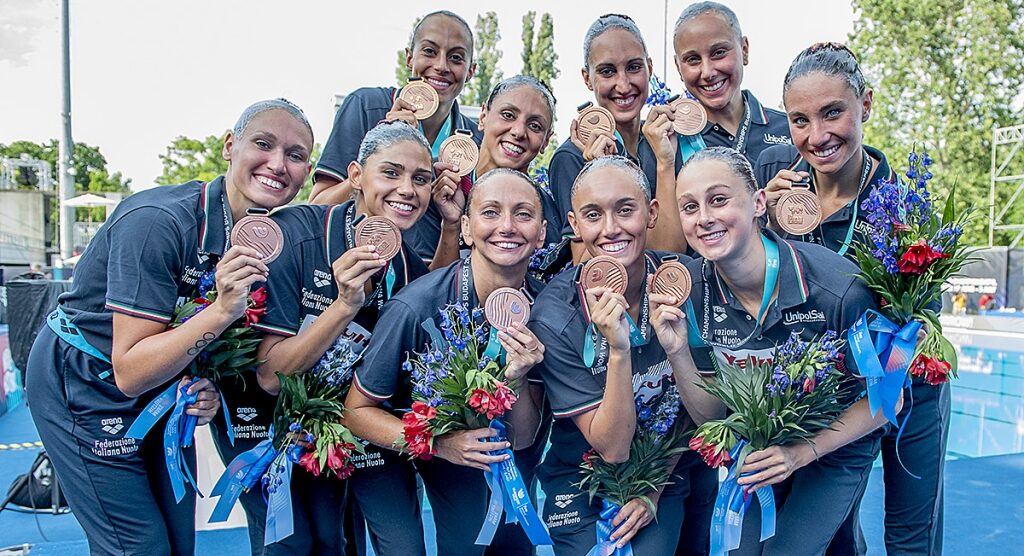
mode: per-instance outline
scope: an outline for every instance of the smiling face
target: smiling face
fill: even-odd
[[[766,213],[765,194],[762,189],[752,193],[745,182],[728,167],[727,163],[717,160],[702,160],[685,165],[678,178],[677,185],[678,201],[683,232],[688,244],[703,257],[711,261],[737,260],[748,255],[752,246],[756,243],[760,228],[756,220]]]
[[[239,137],[230,132],[225,139],[222,154],[228,162],[228,169],[225,175],[229,203],[236,218],[252,207],[273,208],[287,204],[294,198],[303,184],[311,169],[309,160],[313,139],[307,127],[288,111],[281,109],[268,109],[251,118]]]
[[[631,125],[639,119],[641,110],[644,106],[649,93],[649,84],[652,68],[650,59],[645,55],[643,46],[630,31],[619,28],[611,28],[595,38],[591,44],[588,66],[582,70],[584,81],[588,88],[594,92],[597,104],[611,112],[617,124],[624,125]]]
[[[826,174],[836,173],[848,164],[859,164],[861,160],[863,125],[870,113],[872,94],[869,89],[860,99],[844,78],[820,73],[809,73],[793,80],[784,94],[784,100],[794,144],[802,156],[816,171]]]
[[[493,100],[490,108],[482,109],[479,121],[479,126],[483,134],[481,149],[482,160],[489,160],[495,167],[508,168],[524,171],[547,143],[551,134],[552,117],[546,100],[540,92],[528,86],[519,86],[502,93]]]
[[[520,177],[509,174],[494,175],[474,185],[467,214],[462,217],[462,233],[465,241],[473,250],[473,263],[482,262],[496,270],[517,268],[528,264],[530,257],[536,249],[542,246],[546,227],[542,217],[539,195],[533,186]]]
[[[461,92],[467,80],[473,76],[476,67],[472,60],[472,38],[468,30],[457,20],[442,14],[437,14],[422,22],[415,37],[412,47],[406,49],[406,64],[413,77],[420,77],[437,91],[441,104],[445,105],[455,100]]]
[[[681,78],[688,91],[712,112],[724,110],[736,102],[742,102],[741,89],[744,68],[748,58],[748,43],[745,37],[738,37],[736,32],[721,15],[714,13],[704,13],[688,21],[680,27],[674,37],[675,62]]]
[[[576,236],[581,238],[588,251],[594,256],[607,255],[615,258],[631,271],[634,264],[641,262],[646,242],[647,230],[653,228],[657,220],[658,208],[657,201],[648,202],[634,176],[624,169],[607,165],[592,171],[582,177],[573,196],[573,210],[568,215],[569,222]]]
[[[419,143],[412,141],[399,141],[367,157],[365,164],[361,166],[355,161],[349,165],[349,180],[354,190],[360,193],[357,210],[370,216],[385,216],[402,230],[408,230],[423,215],[429,203],[432,183],[431,154]]]

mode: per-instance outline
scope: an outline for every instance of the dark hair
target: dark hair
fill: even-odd
[[[575,199],[579,186],[585,177],[598,170],[609,167],[620,169],[628,174],[636,184],[642,195],[646,203],[650,204],[651,199],[649,182],[645,175],[638,165],[626,157],[617,155],[611,156],[603,156],[592,160],[585,165],[577,176],[572,185],[570,197],[571,200]]]
[[[465,19],[451,11],[447,10],[437,10],[424,15],[416,24],[413,29],[410,39],[410,49],[414,46],[419,35],[421,27],[430,19],[436,16],[443,16],[451,18],[457,21],[465,30],[469,38],[468,55],[470,62],[473,60],[474,50],[474,37],[472,29]]]
[[[529,184],[536,195],[540,219],[544,219],[540,188],[534,180],[526,174],[517,170],[509,168],[495,168],[478,177],[476,181],[470,189],[465,201],[464,214],[469,214],[471,203],[475,191],[485,183],[493,178],[505,175],[513,176],[522,180]]]
[[[490,110],[493,102],[497,97],[506,92],[522,87],[529,87],[539,92],[545,100],[549,110],[553,126],[553,121],[555,114],[555,108],[556,100],[548,86],[541,81],[531,76],[523,75],[518,75],[504,79],[495,85],[487,99],[485,105],[488,110]]]
[[[591,24],[585,35],[583,46],[583,54],[584,68],[589,68],[590,60],[590,52],[592,43],[597,37],[610,30],[615,29],[623,29],[630,33],[641,45],[643,49],[645,58],[649,56],[647,47],[639,28],[635,22],[629,16],[618,14],[607,14],[601,16]]]
[[[298,106],[284,98],[279,98],[260,101],[252,104],[245,109],[239,117],[232,129],[232,133],[236,138],[242,136],[249,123],[258,115],[269,110],[279,109],[287,112],[305,126],[311,137],[311,142],[314,135],[313,131],[307,118],[303,111]]]
[[[833,42],[815,43],[798,54],[791,64],[785,77],[783,91],[784,95],[789,89],[793,81],[800,77],[813,73],[839,77],[846,81],[848,85],[858,98],[864,95],[867,87],[865,78],[855,56],[851,50],[843,44]]]
[[[678,18],[674,27],[673,36],[679,33],[680,28],[689,21],[703,14],[712,13],[721,16],[735,33],[738,40],[742,40],[742,32],[739,21],[734,11],[728,7],[717,2],[709,1],[702,1],[690,5],[684,9]]]

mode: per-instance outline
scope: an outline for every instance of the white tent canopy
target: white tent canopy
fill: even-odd
[[[93,207],[114,206],[118,204],[118,201],[90,193],[86,193],[63,201],[63,205],[69,207]]]

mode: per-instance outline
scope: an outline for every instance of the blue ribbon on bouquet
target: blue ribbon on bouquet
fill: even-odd
[[[499,524],[502,513],[506,513],[506,523],[518,522],[533,545],[551,545],[552,541],[533,505],[529,495],[529,490],[517,468],[511,450],[505,449],[490,452],[490,455],[508,455],[508,459],[498,463],[490,464],[490,471],[485,472],[485,477],[489,486],[491,494],[484,522],[474,544],[486,546],[490,544]],[[489,427],[499,432],[495,437],[491,437],[487,441],[498,442],[505,441],[507,437],[505,425],[496,419],[490,422]]]
[[[265,526],[265,547],[291,536],[294,532],[294,522],[290,484],[293,466],[294,464],[290,456],[285,459],[282,470],[279,476],[282,480],[281,484],[274,485],[274,490],[269,492],[267,503],[267,512]]]
[[[902,390],[909,382],[908,370],[916,348],[917,335],[922,325],[919,321],[912,321],[900,327],[875,310],[867,310],[848,331],[848,339],[852,354],[860,372],[866,383],[867,394],[872,416],[877,415],[879,408],[891,423],[897,424],[896,408]]]
[[[761,509],[760,540],[762,543],[776,534],[776,507],[773,489],[769,486],[760,487],[752,495],[745,492],[743,487],[738,484],[739,470],[744,462],[740,460],[740,455],[747,444],[747,440],[740,440],[730,453],[734,463],[729,467],[727,477],[719,489],[715,502],[711,527],[711,556],[725,556],[729,551],[739,548],[742,534],[742,524],[753,495],[757,496]]]
[[[602,509],[599,515],[599,519],[596,523],[596,533],[597,541],[587,554],[587,556],[633,556],[633,550],[630,542],[620,548],[616,546],[616,541],[610,538],[614,530],[613,521],[620,510],[621,506],[602,499]]]
[[[273,430],[272,426],[268,438],[260,442],[253,448],[238,455],[230,462],[212,490],[211,495],[220,497],[209,520],[210,523],[223,522],[227,520],[235,503],[243,493],[251,490],[258,485],[278,453],[272,446]]]

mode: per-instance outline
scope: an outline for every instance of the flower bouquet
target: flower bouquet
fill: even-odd
[[[910,377],[923,376],[927,384],[941,384],[956,376],[956,354],[952,345],[942,334],[941,324],[933,307],[939,301],[945,281],[958,273],[972,253],[960,240],[964,227],[972,218],[972,210],[956,211],[954,187],[938,212],[927,185],[934,175],[928,170],[933,161],[926,152],[921,156],[912,151],[905,180],[884,181],[874,188],[861,207],[871,227],[870,244],[855,243],[853,249],[861,271],[860,276],[881,299],[880,312],[869,311],[849,332],[851,346],[859,368],[867,379],[869,398],[873,415],[881,408],[891,422],[896,423],[895,410],[902,389]],[[927,323],[927,334],[922,342],[916,342],[921,323]],[[870,332],[876,333],[873,343]]]
[[[505,358],[492,351],[491,333],[481,308],[470,309],[457,302],[440,310],[437,326],[431,318],[423,324],[432,339],[422,352],[415,352],[403,365],[403,370],[412,375],[412,408],[403,415],[403,438],[395,442],[413,458],[428,459],[436,452],[434,442],[437,437],[453,431],[478,429],[490,427],[499,433],[492,441],[506,441],[506,427],[500,420],[516,401],[516,394],[505,377],[507,366],[498,364]],[[508,512],[510,521],[518,521],[534,545],[552,543],[529,498],[529,492],[516,466],[510,450],[506,449],[491,454],[510,456],[504,461],[494,465],[485,473],[491,492],[487,517],[475,544],[489,545],[503,512]]]
[[[161,417],[171,411],[164,430],[164,455],[173,491],[178,502],[183,498],[185,479],[198,492],[197,484],[184,463],[181,449],[192,446],[198,417],[184,413],[185,408],[197,401],[197,394],[188,394],[188,389],[198,380],[205,378],[216,384],[223,380],[240,378],[243,373],[253,370],[258,362],[256,352],[261,336],[250,327],[266,314],[266,290],[262,287],[249,293],[245,315],[204,346],[199,342],[187,352],[193,357],[185,371],[192,380],[180,389],[176,382],[149,403],[125,434],[127,438],[142,439]],[[177,307],[172,315],[171,328],[179,327],[216,301],[215,270],[210,270],[200,276],[198,283],[198,296]],[[234,445],[234,432],[224,396],[220,394],[221,412],[225,421],[228,440]]]
[[[602,499],[602,509],[597,526],[597,549],[610,554],[618,554],[610,535],[614,529],[612,522],[620,508],[631,500],[640,499],[649,507],[652,515],[657,516],[657,505],[650,499],[650,494],[670,482],[670,477],[677,455],[685,451],[684,435],[678,419],[681,402],[674,386],[660,395],[645,401],[636,399],[637,424],[636,431],[631,442],[629,459],[621,463],[609,463],[603,460],[597,452],[592,449],[584,453],[580,467],[583,478],[575,486],[587,492],[591,503],[596,495]],[[625,554],[629,553],[626,546],[620,549]]]
[[[718,492],[712,523],[712,554],[723,554],[738,547],[743,517],[751,499],[737,483],[738,473],[749,453],[777,445],[783,445],[798,441],[807,441],[837,420],[846,408],[842,401],[850,392],[842,367],[841,342],[831,330],[814,341],[804,342],[795,331],[782,346],[778,347],[771,363],[758,363],[751,359],[740,366],[722,366],[716,381],[701,383],[702,387],[724,403],[730,413],[726,418],[704,422],[693,435],[688,447],[698,452],[710,467],[729,466],[728,475]],[[771,487],[763,487],[756,491],[762,510],[761,541],[774,535],[775,518],[774,497]]]

